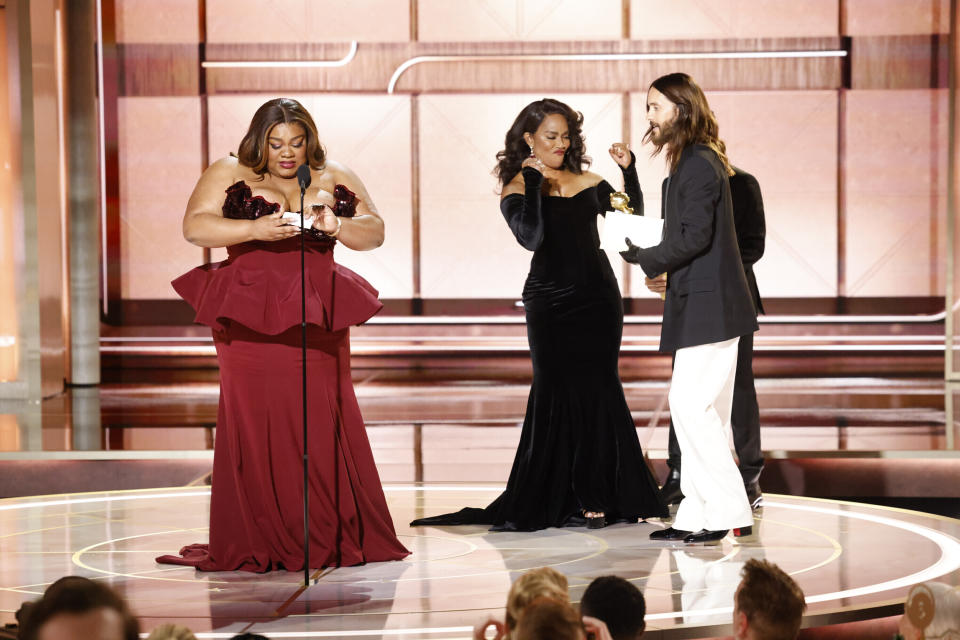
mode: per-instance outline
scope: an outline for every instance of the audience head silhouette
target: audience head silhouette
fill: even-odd
[[[741,572],[742,579],[736,592],[734,600],[733,627],[735,640],[792,640],[797,637],[806,605],[803,592],[794,580],[777,566],[765,560],[750,559],[745,564]]]
[[[531,601],[523,611],[515,629],[510,635],[511,640],[585,640],[586,635],[582,623],[578,614],[568,602],[547,597],[541,597]]]
[[[538,598],[545,597],[562,602],[569,602],[568,585],[566,577],[554,569],[547,567],[542,567],[528,571],[515,580],[511,586],[507,599],[505,624],[509,630],[515,629],[521,615],[530,603]]]
[[[613,640],[634,640],[642,635],[645,628],[645,600],[641,591],[632,583],[620,577],[611,575],[599,577],[592,581],[585,591],[581,599],[580,608],[582,615],[594,617],[605,622]]]
[[[122,598],[104,584],[79,576],[68,576],[58,580],[48,587],[41,599],[29,605],[20,632],[20,640],[79,640],[89,638],[101,640],[139,640],[139,625]]]

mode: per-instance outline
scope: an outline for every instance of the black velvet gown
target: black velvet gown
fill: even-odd
[[[458,512],[414,520],[412,526],[474,524],[491,524],[493,530],[532,531],[548,527],[583,526],[582,511],[603,511],[609,523],[667,516],[655,480],[647,467],[617,371],[623,321],[621,296],[609,261],[600,246],[595,216],[610,209],[609,196],[615,190],[605,180],[570,197],[541,196],[542,174],[528,167],[524,171],[526,193],[509,195],[501,201],[501,210],[520,244],[534,252],[523,295],[533,368],[533,379],[519,445],[505,492],[486,508],[465,508]],[[642,198],[634,164],[624,171],[626,189],[637,212],[642,214]]]

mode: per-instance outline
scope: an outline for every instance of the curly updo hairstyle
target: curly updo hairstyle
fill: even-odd
[[[561,168],[581,175],[585,166],[590,166],[591,159],[585,155],[586,147],[582,131],[583,115],[562,102],[547,97],[527,105],[519,114],[505,136],[504,149],[497,153],[497,164],[493,172],[502,187],[511,181],[521,169],[521,164],[530,155],[530,147],[524,139],[524,133],[535,133],[545,118],[552,114],[559,114],[565,118],[569,131],[570,143]]]
[[[276,98],[265,103],[257,109],[252,119],[247,132],[240,143],[237,154],[239,161],[261,175],[267,172],[267,139],[274,126],[283,123],[301,125],[306,136],[306,159],[312,170],[324,169],[326,154],[320,142],[316,125],[310,114],[298,101],[288,98]]]

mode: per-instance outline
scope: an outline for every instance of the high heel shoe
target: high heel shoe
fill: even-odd
[[[588,529],[597,529],[604,528],[607,524],[604,512],[600,512],[584,511],[583,514]]]

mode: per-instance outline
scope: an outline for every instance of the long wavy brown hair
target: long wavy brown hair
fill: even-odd
[[[570,140],[570,145],[564,158],[562,168],[581,175],[585,166],[589,166],[592,160],[585,155],[586,147],[582,132],[583,115],[562,102],[547,97],[527,105],[518,115],[505,136],[504,148],[496,154],[497,164],[492,173],[499,179],[501,187],[510,182],[520,170],[522,162],[529,156],[530,149],[523,137],[525,133],[535,133],[545,118],[552,114],[558,114],[564,117],[567,123]]]
[[[247,132],[240,143],[237,154],[239,161],[261,175],[266,173],[268,156],[266,149],[268,136],[273,127],[281,123],[289,124],[294,123],[299,124],[304,129],[306,137],[306,156],[308,164],[315,170],[322,170],[325,165],[326,152],[319,140],[317,128],[310,114],[298,101],[288,98],[276,98],[265,103],[258,108],[252,119]]]
[[[666,158],[671,173],[675,171],[684,148],[694,144],[703,144],[717,153],[728,175],[734,174],[725,152],[725,144],[719,137],[719,124],[702,90],[687,73],[674,73],[662,76],[650,84],[676,106],[677,112],[675,120],[667,127],[661,127],[662,136],[659,143],[653,143],[654,149],[653,155],[659,154],[665,146],[668,147]],[[652,142],[652,128],[645,133],[643,143]]]

